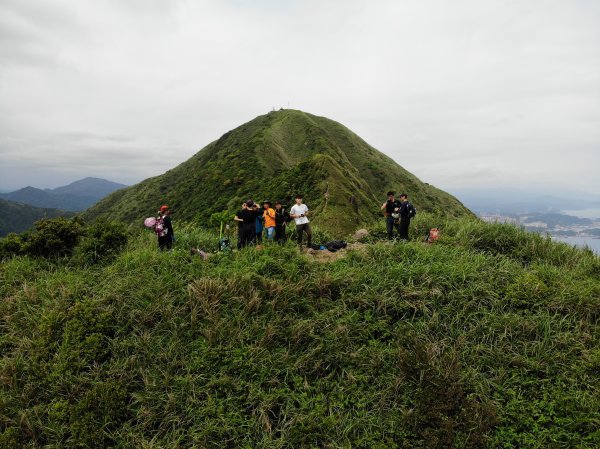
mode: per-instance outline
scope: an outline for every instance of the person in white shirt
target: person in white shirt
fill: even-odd
[[[306,233],[307,237],[307,247],[311,248],[312,232],[308,218],[309,212],[308,207],[304,204],[302,202],[303,199],[301,195],[297,195],[295,201],[296,199],[296,204],[291,208],[290,213],[290,217],[294,219],[295,221],[298,237],[298,244],[302,246],[303,233]]]

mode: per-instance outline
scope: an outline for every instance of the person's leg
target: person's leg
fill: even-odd
[[[243,232],[242,247],[246,247],[247,245],[251,244],[253,240],[255,235],[255,231],[253,227],[251,226],[245,226],[242,228]]]
[[[238,250],[242,248],[243,247],[244,235],[243,228],[241,227],[239,227],[238,232],[238,237],[237,248]]]
[[[387,236],[388,240],[390,240],[394,237],[393,236],[394,218],[390,216],[386,217]]]
[[[298,245],[302,246],[302,235],[304,230],[305,224],[301,224],[296,226],[297,232],[297,241]]]
[[[408,232],[410,221],[410,219],[406,219],[402,218],[400,222],[400,228],[399,230],[400,238],[404,240],[408,240]]]
[[[281,242],[282,238],[282,233],[283,227],[280,225],[279,225],[275,227],[275,241],[279,243]]]
[[[271,241],[273,241],[275,231],[275,227],[268,227],[267,229],[266,227],[267,235],[267,239]]]
[[[311,227],[309,223],[306,223],[304,229],[307,235],[307,247],[311,248],[312,238],[312,232]]]

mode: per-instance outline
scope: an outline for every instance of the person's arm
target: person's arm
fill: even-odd
[[[173,235],[173,230],[171,218],[168,215],[165,219],[165,225],[169,234]]]
[[[295,214],[294,211],[294,206],[292,206],[292,208],[290,210],[290,217],[295,219],[296,218],[300,218],[299,214]]]
[[[383,211],[386,207],[386,203],[383,203],[383,204],[380,209],[381,210]]]
[[[234,221],[243,222],[244,220],[240,218],[238,218],[240,217],[236,214],[233,219]]]

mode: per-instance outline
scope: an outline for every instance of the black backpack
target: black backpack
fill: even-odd
[[[416,208],[411,204],[413,203],[409,203],[407,207],[408,215],[409,218],[411,218],[415,217],[417,212]]]

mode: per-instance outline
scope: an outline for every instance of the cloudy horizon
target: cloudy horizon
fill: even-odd
[[[73,0],[0,0],[0,190],[12,190],[29,185],[50,189],[90,175],[128,184],[164,173],[228,131],[273,109],[292,108],[337,120],[424,181],[449,191],[499,187],[582,191],[600,195],[600,26],[600,3],[586,0],[564,1],[382,1],[188,1],[110,0],[87,3]]]

